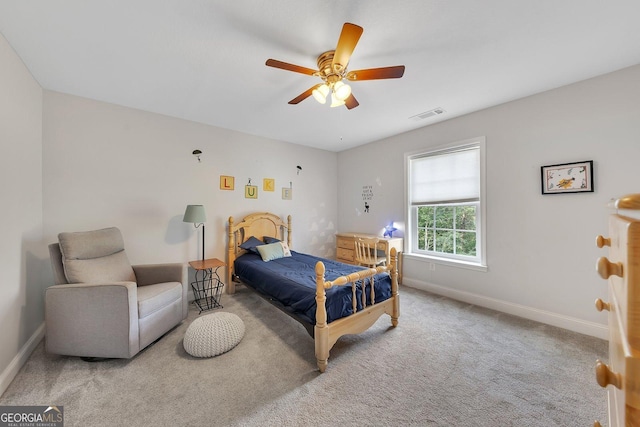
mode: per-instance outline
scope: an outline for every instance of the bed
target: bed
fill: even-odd
[[[258,212],[247,216],[237,224],[229,217],[228,234],[227,275],[226,279],[227,293],[234,294],[237,280],[255,291],[302,324],[314,339],[317,365],[320,372],[325,372],[331,348],[342,335],[361,333],[373,325],[381,315],[388,314],[394,327],[398,325],[399,303],[397,273],[397,252],[392,249],[389,265],[370,268],[355,266],[292,251],[291,256],[279,257],[265,262],[249,243],[252,237],[259,240],[266,240],[277,245],[277,241],[285,242],[284,249],[291,248],[291,216],[287,217],[286,223],[277,215],[266,212]]]

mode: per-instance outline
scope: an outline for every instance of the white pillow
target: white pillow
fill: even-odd
[[[283,256],[286,257],[292,257],[291,252],[286,242],[280,241],[279,243],[282,245],[283,249]]]

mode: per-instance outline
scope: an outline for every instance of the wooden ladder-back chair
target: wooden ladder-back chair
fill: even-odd
[[[379,239],[377,238],[364,238],[355,236],[354,242],[355,244],[355,263],[359,265],[366,266],[372,268],[386,264],[386,258],[383,257],[379,258],[377,246]]]

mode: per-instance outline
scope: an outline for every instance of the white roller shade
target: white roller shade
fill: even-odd
[[[480,156],[479,147],[475,146],[463,150],[446,152],[410,159],[410,204],[415,205],[434,203],[452,203],[479,200],[480,192]]]

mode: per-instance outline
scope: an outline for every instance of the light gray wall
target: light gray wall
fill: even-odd
[[[596,235],[607,233],[606,205],[610,199],[629,193],[640,192],[640,84],[640,65],[457,118],[340,153],[338,157],[339,183],[339,231],[377,232],[391,220],[404,222],[404,153],[480,136],[486,136],[487,195],[487,273],[438,265],[431,271],[428,263],[406,257],[404,264],[405,283],[450,296],[599,336],[605,335],[606,315],[595,311],[593,301],[600,296],[606,300],[606,282],[597,276],[594,269],[596,259],[607,253],[594,245]],[[584,160],[594,160],[595,193],[541,196],[540,166]],[[362,213],[362,189],[363,185],[373,185],[374,193],[369,213]]]
[[[48,266],[48,255],[42,248],[42,90],[2,35],[0,36],[0,199],[2,206],[0,213],[0,326],[0,393],[6,388],[19,368],[18,354],[33,334],[42,327],[44,316],[42,295],[44,287],[42,273]]]
[[[0,394],[4,391],[44,332],[44,291],[53,281],[46,245],[57,240],[58,232],[87,230],[116,225],[123,231],[131,263],[182,262],[200,258],[201,230],[181,221],[187,204],[204,204],[207,210],[206,256],[225,259],[227,239],[226,228],[228,217],[233,216],[238,220],[250,212],[268,211],[293,217],[293,249],[322,256],[333,257],[337,217],[337,153],[285,143],[64,94],[42,90],[4,38],[0,36],[0,114],[2,201],[4,209],[0,213],[2,228],[0,267]],[[243,190],[249,179],[260,188],[258,199],[245,199]],[[235,176],[235,191],[220,191],[220,175]],[[276,192],[263,192],[263,178],[275,178]],[[292,186],[293,200],[282,200],[282,188]],[[203,151],[200,162],[191,154],[195,148]]]
[[[293,219],[293,249],[323,256],[332,255],[337,218],[336,178],[337,153],[276,141],[61,93],[44,91],[43,181],[44,233],[46,241],[55,241],[58,232],[77,231],[116,226],[122,231],[131,263],[184,262],[200,258],[201,230],[181,221],[187,204],[204,204],[207,215],[205,244],[207,257],[226,258],[227,222],[229,215],[239,220],[246,214],[257,211],[269,211],[284,217],[291,214]],[[220,190],[220,175],[235,176],[235,191]],[[245,199],[244,189],[249,180],[259,187],[258,199]],[[275,178],[276,192],[263,192],[263,178]],[[283,200],[281,189],[293,185],[293,200]],[[191,154],[194,149],[202,150],[201,163]]]

